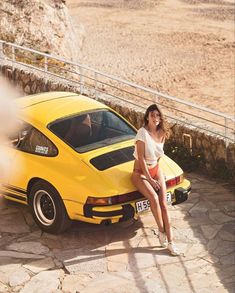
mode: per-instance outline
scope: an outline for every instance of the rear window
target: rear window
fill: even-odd
[[[114,113],[108,110],[97,110],[99,111],[88,112],[76,115],[51,123],[48,127],[51,131],[78,152],[83,153],[95,149],[131,139],[135,137],[136,133],[135,129],[127,123],[120,117]]]

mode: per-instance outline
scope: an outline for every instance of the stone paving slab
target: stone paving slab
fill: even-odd
[[[228,184],[222,184],[195,174],[189,174],[193,190],[187,202],[174,207],[169,207],[175,241],[182,253],[180,257],[171,257],[167,250],[160,247],[157,227],[150,212],[140,215],[138,221],[130,221],[109,226],[93,225],[85,223],[74,223],[70,230],[60,235],[53,235],[42,232],[35,224],[27,207],[6,200],[0,196],[0,293],[18,292],[23,293],[148,293],[212,293],[235,292],[235,188]]]
[[[54,255],[63,263],[64,267],[69,273],[84,272],[106,272],[107,270],[105,254],[105,250],[103,249],[89,250],[85,247],[85,248],[66,250],[61,250],[57,251]]]

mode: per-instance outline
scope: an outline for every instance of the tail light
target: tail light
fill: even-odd
[[[183,175],[179,175],[181,176],[178,176],[174,178],[170,179],[166,181],[166,187],[169,188],[175,186],[179,184],[183,181]]]
[[[89,196],[87,199],[86,204],[88,204],[98,206],[114,205],[124,203],[138,199],[143,197],[143,195],[137,191],[132,192],[124,194],[108,197],[95,197]]]

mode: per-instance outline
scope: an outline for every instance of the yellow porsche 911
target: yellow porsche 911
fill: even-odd
[[[22,125],[16,135],[11,138],[13,146],[7,147],[12,160],[10,174],[2,186],[2,194],[8,199],[29,205],[32,214],[36,222],[41,229],[50,233],[60,233],[68,228],[72,220],[76,220],[98,224],[103,223],[114,223],[137,217],[139,213],[149,208],[149,203],[135,188],[132,184],[130,178],[133,168],[134,138],[137,130],[127,121],[113,110],[101,103],[87,97],[77,94],[61,92],[49,92],[16,99],[16,103],[19,110],[19,120]],[[190,189],[190,182],[184,178],[182,169],[165,155],[160,161],[165,175],[167,188],[167,198],[169,203],[176,204],[186,200]]]

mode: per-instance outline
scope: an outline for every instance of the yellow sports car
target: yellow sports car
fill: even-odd
[[[104,223],[114,223],[137,217],[139,213],[149,208],[149,203],[132,185],[130,178],[133,167],[134,138],[137,130],[126,120],[110,108],[99,102],[84,96],[72,93],[58,92],[49,92],[16,99],[16,103],[19,110],[19,120],[21,124],[20,130],[11,139],[13,146],[7,147],[13,163],[8,177],[2,186],[2,194],[8,199],[29,205],[32,214],[36,222],[41,229],[50,233],[60,233],[68,228],[72,220],[78,220],[97,224]],[[190,182],[184,178],[182,169],[165,155],[160,161],[165,175],[167,188],[167,198],[169,203],[176,204],[186,200],[190,191]]]

